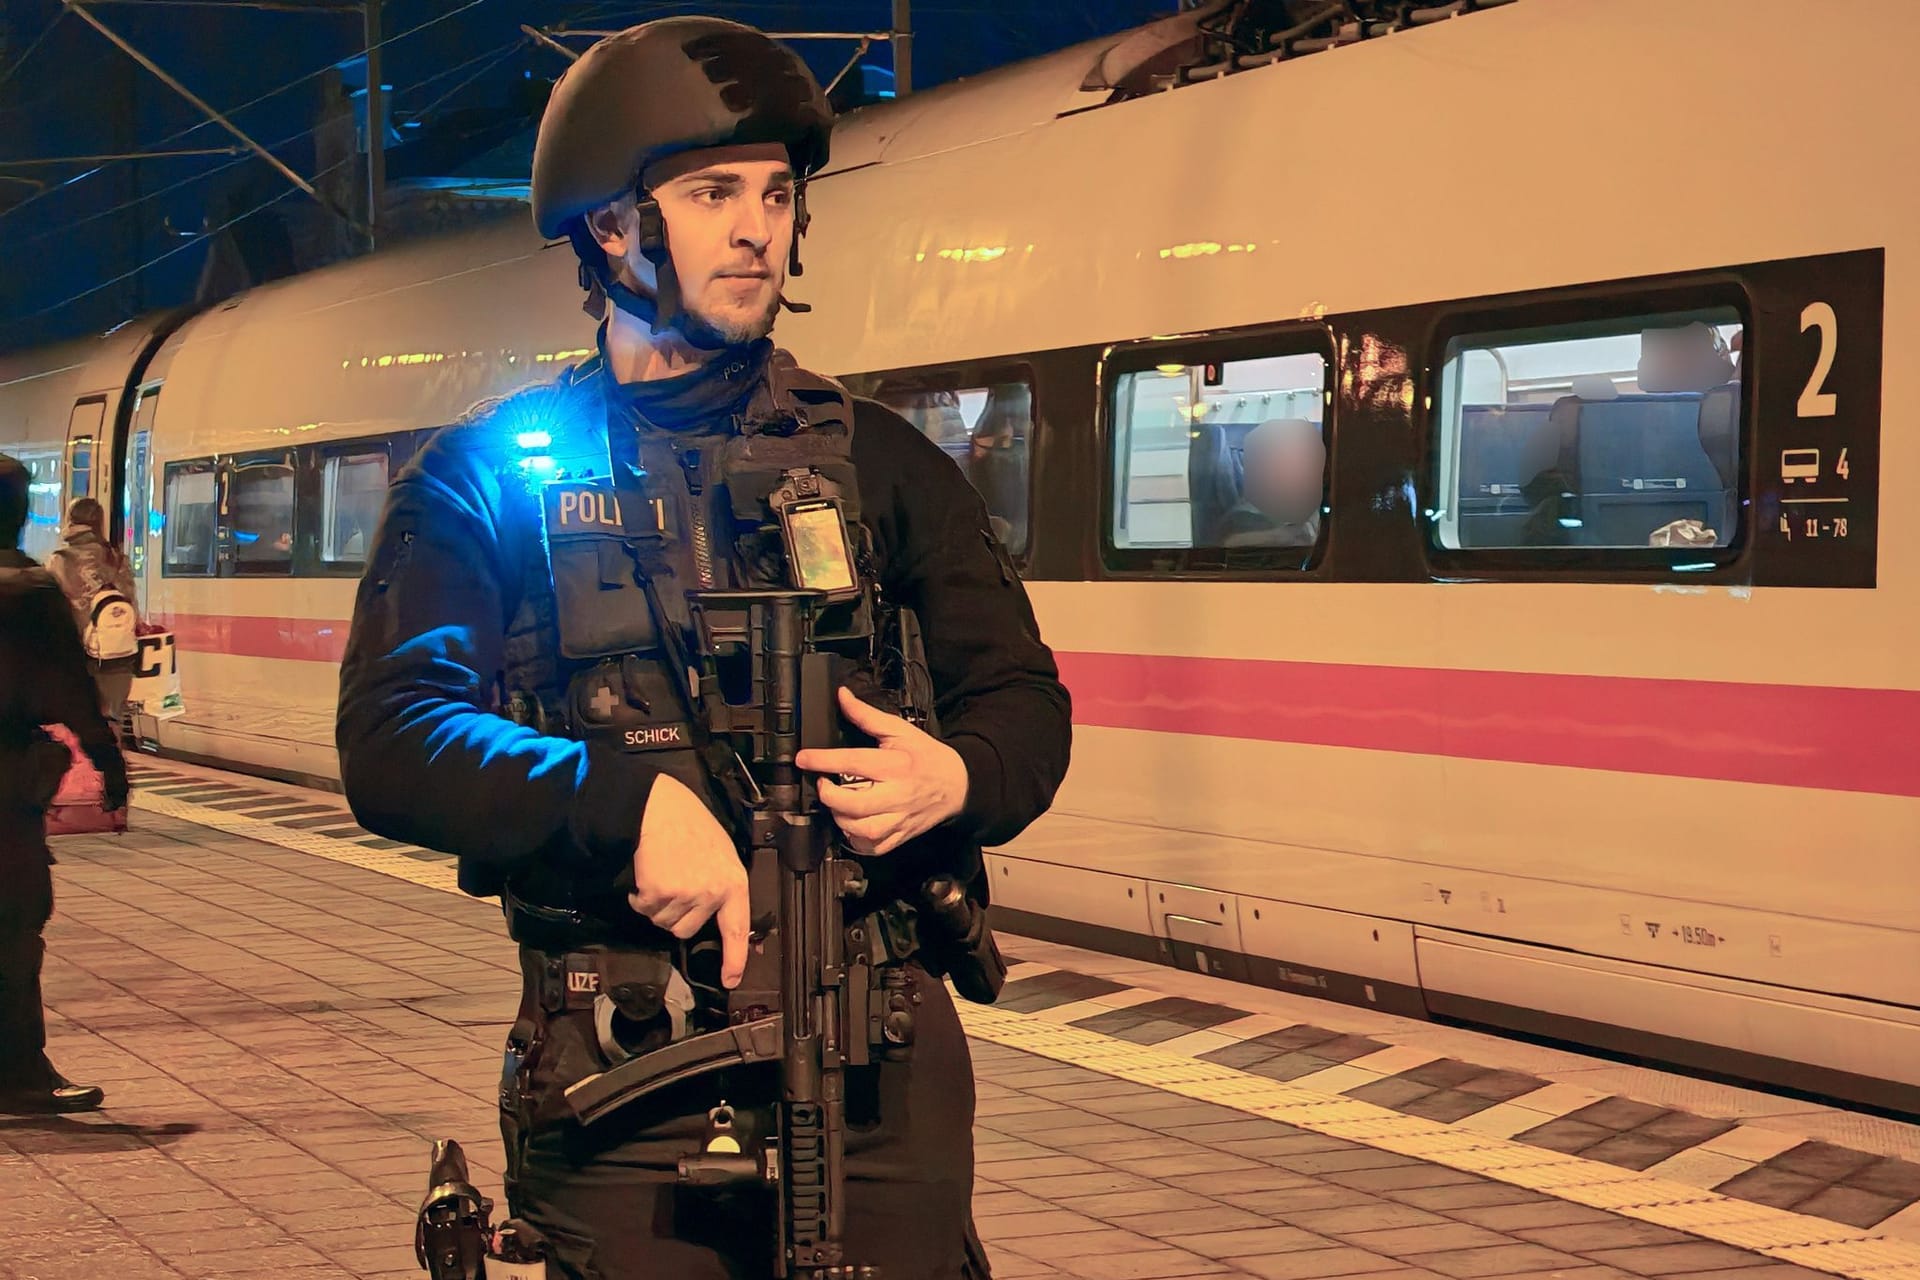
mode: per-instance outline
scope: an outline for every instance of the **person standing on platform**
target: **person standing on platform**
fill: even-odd
[[[43,813],[70,761],[67,750],[44,733],[41,726],[61,724],[71,731],[105,783],[104,809],[119,809],[127,803],[128,784],[124,760],[103,714],[68,603],[56,579],[17,548],[28,513],[29,472],[16,459],[0,454],[0,1111],[19,1113],[75,1112],[96,1109],[104,1100],[103,1089],[69,1083],[47,1060],[40,977],[45,948],[41,933],[52,914],[52,858],[45,839]]]
[[[759,1190],[716,1195],[677,1183],[677,1164],[703,1139],[720,1101],[757,1113],[780,1096],[776,1067],[756,1064],[693,1078],[584,1127],[568,1112],[568,1086],[725,1021],[749,948],[748,878],[727,818],[725,761],[703,751],[683,657],[697,643],[685,604],[689,590],[792,587],[817,559],[851,595],[918,616],[919,630],[839,710],[877,746],[799,753],[818,790],[866,876],[847,923],[909,919],[931,884],[955,882],[984,910],[982,843],[1005,843],[1047,809],[1068,765],[1071,708],[1020,581],[979,497],[947,454],[893,412],[801,368],[768,339],[807,223],[804,186],[826,161],[832,110],[804,61],[758,30],[710,18],[668,18],[631,28],[590,48],[555,85],[534,149],[533,208],[542,235],[570,240],[599,330],[597,355],[559,380],[489,405],[436,436],[395,482],[360,589],[342,672],[337,735],[345,794],[368,831],[457,854],[464,889],[500,897],[521,956],[525,990],[500,1083],[510,1209],[551,1244],[556,1280],[710,1280],[775,1273],[771,1196]],[[988,1264],[971,1225],[973,1076],[966,1041],[941,973],[962,974],[922,912],[917,935],[883,963],[914,1001],[911,1057],[847,1070],[845,1260],[894,1280],[985,1280]],[[767,523],[783,480],[840,505],[844,542],[818,520]],[[931,705],[935,733],[873,704]]]
[[[109,723],[119,731],[138,658],[137,590],[128,558],[107,539],[105,510],[99,501],[89,497],[74,500],[69,507],[62,533],[63,545],[53,553],[47,566],[61,585],[72,608],[88,654],[88,661]]]

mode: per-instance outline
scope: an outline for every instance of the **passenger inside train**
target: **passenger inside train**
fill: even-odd
[[[870,387],[857,377],[848,380],[851,389],[889,406],[954,459],[986,502],[993,531],[1010,553],[1018,555],[1026,551],[1029,504],[1029,447],[1033,425],[1032,387],[1022,381],[995,382],[982,387],[930,388],[911,382],[884,380]]]
[[[970,481],[985,500],[996,535],[1010,551],[1024,550],[1027,538],[1028,453],[1026,432],[1032,421],[1032,392],[1023,382],[992,385],[980,415],[971,428],[966,472]]]
[[[1243,477],[1240,500],[1227,512],[1220,529],[1223,547],[1310,547],[1318,540],[1327,451],[1318,426],[1301,418],[1277,418],[1264,422],[1247,433],[1242,446]]]
[[[1326,451],[1320,426],[1327,395],[1327,363],[1319,353],[1302,353],[1193,366],[1169,363],[1121,377],[1113,405],[1118,493],[1112,535],[1115,548],[1298,549],[1316,546],[1325,502]]]
[[[235,562],[266,567],[288,565],[292,559],[293,469],[285,464],[269,463],[236,468],[230,485]]]
[[[941,445],[965,442],[969,434],[957,392],[949,389],[925,390],[896,390],[883,387],[874,396],[899,413],[927,438]]]
[[[1606,327],[1574,326],[1488,341],[1455,340],[1442,381],[1440,422],[1451,437],[1440,448],[1441,492],[1454,500],[1437,518],[1438,542],[1447,548],[1644,547],[1724,547],[1732,543],[1737,524],[1739,383],[1736,356],[1741,331],[1736,312],[1726,309],[1709,315],[1656,316]]]

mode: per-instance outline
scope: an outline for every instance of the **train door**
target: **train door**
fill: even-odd
[[[152,487],[151,480],[152,432],[162,386],[157,383],[142,388],[136,401],[131,432],[127,444],[125,475],[121,500],[114,514],[116,531],[133,573],[143,614],[147,607],[147,539],[153,531]]]
[[[107,398],[101,394],[82,398],[76,402],[70,418],[65,451],[65,473],[66,489],[63,499],[63,520],[65,506],[80,498],[98,496],[111,480],[111,463],[107,457],[106,434]]]

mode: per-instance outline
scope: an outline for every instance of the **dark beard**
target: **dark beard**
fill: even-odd
[[[683,306],[674,323],[692,346],[705,349],[745,346],[768,336],[773,328],[779,312],[779,295],[777,291],[762,315],[745,321],[714,321]]]

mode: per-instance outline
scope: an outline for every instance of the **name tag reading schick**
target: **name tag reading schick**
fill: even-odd
[[[684,724],[667,724],[621,729],[621,745],[630,750],[646,750],[684,748],[691,744]]]
[[[582,735],[586,740],[598,742],[611,749],[626,753],[691,749],[693,743],[689,726],[683,723],[656,723],[643,725],[627,724],[599,725],[582,725]]]
[[[588,534],[619,535],[626,532],[620,496],[607,485],[590,481],[558,481],[545,486],[545,518],[549,537]],[[637,497],[643,508],[635,513],[641,530],[659,532],[665,529],[664,501],[659,498]]]

